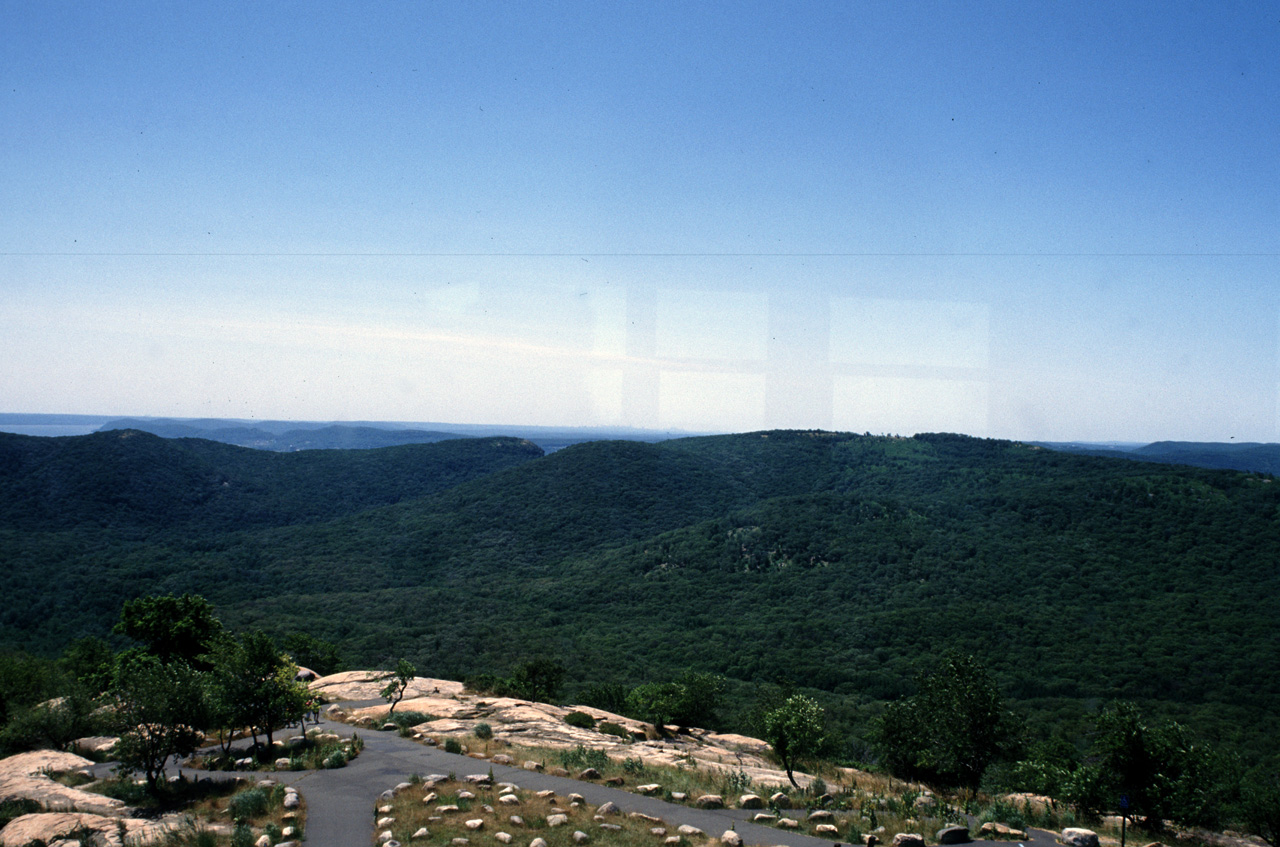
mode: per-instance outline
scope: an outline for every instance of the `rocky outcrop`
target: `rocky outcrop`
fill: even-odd
[[[0,801],[29,800],[40,804],[45,810],[53,812],[77,812],[108,816],[126,813],[124,802],[78,789],[64,786],[50,778],[49,773],[78,771],[92,766],[92,761],[70,753],[43,750],[15,755],[0,761]]]
[[[92,834],[95,842],[110,847],[121,847],[125,844],[148,845],[159,841],[172,830],[180,826],[184,820],[182,816],[170,816],[157,821],[67,812],[26,814],[14,819],[0,831],[0,847],[22,847],[37,841],[52,845],[75,833]]]
[[[431,715],[434,719],[412,727],[412,732],[420,738],[464,738],[472,735],[480,722],[491,727],[494,741],[568,750],[580,745],[603,750],[610,755],[640,759],[646,764],[662,766],[687,765],[691,757],[700,768],[745,774],[756,786],[772,788],[787,786],[786,775],[765,758],[770,746],[761,740],[731,733],[715,733],[692,727],[670,737],[644,740],[648,726],[636,720],[588,706],[576,705],[557,706],[524,700],[477,695],[465,692],[461,683],[415,677],[404,700],[397,705],[396,714],[415,712]],[[376,699],[386,672],[355,671],[323,677],[310,685],[312,690],[330,699]],[[353,710],[340,718],[365,726],[379,726],[385,721],[389,706],[382,704]],[[564,717],[574,711],[590,715],[598,726],[606,721],[622,728],[629,738],[565,724]],[[796,780],[806,786],[811,777],[797,771]]]

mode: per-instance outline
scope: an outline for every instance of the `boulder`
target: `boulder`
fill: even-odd
[[[378,819],[375,826],[382,828],[388,827],[395,822],[395,818],[390,816],[385,816]]]
[[[615,815],[619,813],[619,809],[615,803],[611,801],[608,801],[597,808],[597,812],[601,815]]]
[[[782,818],[777,821],[777,827],[785,829],[798,829],[800,825],[798,821],[790,818]]]
[[[536,837],[530,842],[529,847],[547,847],[546,841],[540,837]]]
[[[808,815],[808,820],[812,822],[819,821],[830,821],[834,819],[834,815],[831,811],[825,810],[815,810]]]
[[[753,816],[752,821],[757,823],[768,824],[774,823],[778,820],[778,816],[774,814],[761,812]]]
[[[733,830],[728,830],[723,833],[721,837],[721,843],[730,847],[742,847],[743,842],[741,836]]]
[[[259,836],[255,843],[255,847],[271,847],[272,843],[270,836],[264,834]]]
[[[589,842],[590,838],[586,833],[579,830],[574,832],[572,836],[574,843],[579,844],[585,844]]]
[[[839,830],[836,825],[829,823],[822,823],[815,825],[814,830],[815,834],[820,836],[829,837],[838,836]]]
[[[1070,847],[1099,847],[1099,842],[1097,834],[1093,831],[1081,828],[1065,828],[1061,834],[1059,840]]]
[[[704,831],[691,825],[683,824],[678,827],[677,831],[682,836],[689,838],[707,838]]]
[[[505,794],[498,797],[498,802],[505,805],[520,805],[520,800],[518,796],[514,794]]]
[[[643,795],[654,795],[660,793],[662,790],[662,786],[658,784],[646,784],[635,787],[637,792]]]
[[[526,760],[522,765],[523,769],[531,771],[542,771],[544,766],[540,763],[532,760]]]
[[[892,843],[895,847],[925,847],[925,842],[923,836],[917,833],[899,833],[894,836]]]
[[[426,827],[421,827],[412,834],[411,839],[430,838],[430,834]]]
[[[494,834],[494,839],[504,844],[510,844],[513,839],[512,835],[503,831],[499,831]]]
[[[508,766],[513,764],[513,759],[510,755],[504,754],[496,754],[491,757],[491,761],[495,764]]]
[[[568,816],[565,814],[552,814],[547,816],[546,820],[548,827],[556,827],[564,825],[568,823]]]
[[[569,777],[570,775],[569,771],[562,767],[552,767],[548,772],[550,775],[562,777]]]
[[[751,794],[745,794],[740,796],[737,804],[740,809],[761,809],[765,806],[763,799],[757,795]]]
[[[524,821],[522,817],[518,815],[512,815],[509,817],[509,821],[513,826],[520,827],[524,826]]]
[[[389,830],[385,830],[379,833],[377,840],[380,845],[384,845],[393,840],[393,833]]]
[[[625,783],[624,777],[617,776],[611,777],[605,780],[605,785],[616,786],[623,786]]]
[[[607,823],[600,823],[599,825],[600,829],[612,832],[618,832],[622,831],[622,826],[617,824]]]
[[[967,827],[956,824],[954,825],[948,825],[937,831],[936,836],[939,845],[962,844],[966,844],[972,841]]]
[[[772,807],[779,809],[791,809],[791,802],[789,796],[781,792],[777,792],[770,796],[770,803]]]
[[[601,779],[601,774],[594,768],[586,768],[579,773],[577,778],[580,780],[597,780]]]
[[[701,809],[721,809],[725,806],[723,799],[720,795],[709,794],[698,797],[694,804]]]
[[[472,819],[465,821],[464,825],[468,830],[477,831],[483,828],[485,821],[482,819]]]

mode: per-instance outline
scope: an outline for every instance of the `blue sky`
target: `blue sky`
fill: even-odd
[[[1277,3],[350,3],[0,3],[0,411],[656,427],[703,431],[804,427],[903,433],[943,430],[1011,438],[1063,440],[1280,440],[1280,8]]]

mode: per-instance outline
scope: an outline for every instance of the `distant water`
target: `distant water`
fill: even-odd
[[[18,434],[38,436],[75,436],[88,434],[96,431],[100,424],[58,425],[17,425],[0,423],[0,432],[6,432]]]

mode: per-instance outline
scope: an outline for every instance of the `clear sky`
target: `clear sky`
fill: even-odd
[[[938,431],[1045,440],[1280,440],[1280,2],[587,2],[224,3],[0,1],[0,412],[655,427],[717,432],[791,426],[891,433]]]

